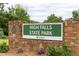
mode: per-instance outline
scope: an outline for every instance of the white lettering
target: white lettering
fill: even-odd
[[[52,33],[51,31],[50,31],[41,31],[41,35],[50,35],[51,37]]]
[[[30,31],[30,35],[40,35],[40,31]]]

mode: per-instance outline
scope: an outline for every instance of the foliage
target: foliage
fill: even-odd
[[[5,33],[7,36],[7,29],[6,26],[7,28],[8,18],[5,16],[7,15],[5,10],[4,9],[5,3],[0,3],[0,28],[3,28],[4,35]]]
[[[2,38],[4,34],[2,29],[0,29],[0,38]]]
[[[8,8],[9,10],[8,14],[9,20],[23,20],[28,21],[29,20],[29,16],[27,12],[26,13],[25,9],[20,6],[12,7],[14,6]]]
[[[6,43],[5,41],[4,43],[0,45],[0,52],[3,53],[8,52],[9,48],[9,47]]]
[[[10,41],[7,39],[0,39],[0,45],[4,43],[5,41],[8,46],[10,44],[8,42]]]
[[[0,39],[3,39],[7,37],[5,36],[3,31],[0,27]]]
[[[74,10],[72,13],[73,18],[75,18],[79,17],[79,10]]]
[[[72,52],[70,48],[68,48],[67,44],[64,42],[62,45],[63,52],[65,56],[71,56],[72,54]]]
[[[52,45],[49,45],[48,47],[48,51],[47,55],[52,56],[71,56],[72,54],[72,53],[71,49],[69,49],[66,43],[63,43],[60,47],[56,47]]]
[[[29,16],[26,10],[20,6],[13,7],[12,5],[12,7],[8,7],[8,10],[4,9],[5,5],[4,3],[0,3],[0,28],[3,28],[4,35],[8,35],[8,21],[17,20],[23,20],[24,22],[24,19],[27,23],[29,19]]]
[[[62,18],[60,17],[55,16],[55,14],[52,14],[46,18],[48,19],[43,22],[50,22],[48,23],[55,22],[63,22]]]

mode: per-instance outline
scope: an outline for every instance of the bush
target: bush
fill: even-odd
[[[63,51],[65,56],[71,56],[72,54],[72,52],[70,48],[69,49],[66,43],[63,43],[62,46]]]
[[[66,43],[64,43],[60,46],[58,47],[52,46],[54,45],[49,45],[48,48],[47,52],[48,50],[47,55],[50,56],[71,56],[72,54],[72,53],[71,49],[69,49]]]
[[[5,37],[3,30],[0,29],[0,38],[3,39],[7,37],[6,35]]]
[[[4,43],[0,45],[0,52],[3,53],[8,52],[9,48],[9,46],[5,43],[7,42],[2,42]]]

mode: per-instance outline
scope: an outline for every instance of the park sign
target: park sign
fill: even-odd
[[[51,40],[62,40],[63,38],[63,23],[33,23],[25,24],[27,23],[23,24],[22,25],[22,38],[33,39],[38,39]]]

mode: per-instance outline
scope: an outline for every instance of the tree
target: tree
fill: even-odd
[[[3,7],[4,9],[4,4],[2,3],[0,3],[0,28],[2,26],[3,22],[2,17],[3,19],[2,14],[3,16],[3,9],[4,11]]]
[[[16,6],[15,8],[13,7],[9,8],[11,7],[7,8],[9,9],[8,15],[9,13],[8,17],[9,15],[9,20],[21,20],[28,21],[30,19],[28,14],[26,10],[25,12],[25,9],[20,6]]]
[[[74,10],[72,13],[72,17],[75,18],[79,17],[79,10]]]
[[[7,27],[7,24],[8,22],[7,21],[8,21],[8,18],[6,17],[6,12],[4,11],[4,6],[5,6],[5,4],[7,4],[7,3],[0,3],[0,28],[3,28],[3,31],[5,35],[5,33],[8,33],[6,32],[7,31],[7,28],[6,28]],[[7,23],[6,22],[7,22]],[[7,34],[6,34],[7,35]]]
[[[2,28],[5,35],[8,35],[8,21],[15,20],[22,20],[28,22],[30,18],[29,17],[29,16],[26,10],[23,8],[19,6],[14,7],[10,7],[9,6],[8,11],[4,9],[5,5],[2,3],[0,3],[0,28]]]
[[[60,17],[55,16],[55,14],[52,14],[46,18],[48,19],[43,22],[63,22],[62,18]]]

